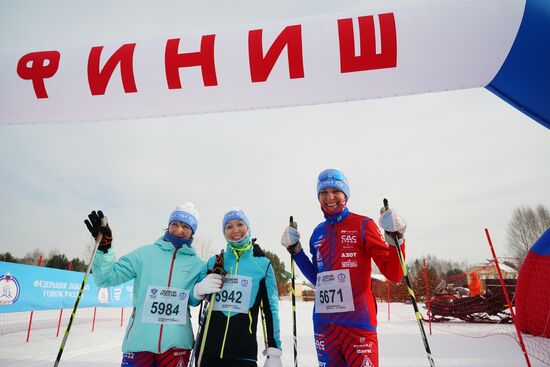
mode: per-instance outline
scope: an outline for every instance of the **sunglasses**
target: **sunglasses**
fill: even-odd
[[[340,171],[335,169],[329,169],[325,170],[319,174],[318,181],[324,181],[328,179],[333,179],[343,181],[347,181],[346,177],[344,176],[343,172]]]

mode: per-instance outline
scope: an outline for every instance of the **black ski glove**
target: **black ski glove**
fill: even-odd
[[[266,256],[264,251],[263,250],[256,242],[257,239],[256,238],[252,238],[253,252],[253,256],[258,257],[264,257]]]
[[[107,222],[105,226],[100,225],[103,218],[105,218],[106,223],[106,218],[101,210],[96,211],[92,211],[88,216],[89,220],[87,218],[84,222],[93,237],[97,241],[98,237],[100,233],[102,234],[100,242],[97,249],[105,253],[106,253],[111,246],[112,240],[112,232]]]

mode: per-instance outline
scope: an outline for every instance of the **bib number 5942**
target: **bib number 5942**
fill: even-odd
[[[230,291],[230,292],[224,289],[220,292],[216,293],[216,302],[219,302],[220,300],[225,303],[229,301],[233,303],[240,304],[241,302],[242,295],[243,295],[241,291],[233,291],[235,290]]]

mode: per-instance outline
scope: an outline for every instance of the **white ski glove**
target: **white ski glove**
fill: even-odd
[[[221,275],[213,273],[206,276],[201,282],[196,283],[193,291],[193,295],[196,299],[201,300],[208,294],[215,293],[220,291],[223,284],[223,279]]]
[[[403,218],[393,209],[388,209],[382,208],[380,212],[381,213],[380,217],[379,222],[380,227],[384,230],[384,234],[386,242],[391,245],[398,246],[394,238],[397,237],[400,245],[404,240],[404,234],[406,230],[407,225]]]
[[[291,253],[298,254],[302,248],[299,241],[300,235],[299,231],[295,228],[291,226],[287,226],[284,231],[281,238],[281,244]]]
[[[266,357],[265,364],[264,362],[264,367],[282,367],[282,359],[281,361],[282,352],[281,350],[277,348],[269,347],[263,351],[263,353]]]

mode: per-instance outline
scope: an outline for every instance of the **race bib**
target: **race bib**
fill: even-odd
[[[332,313],[349,312],[355,310],[354,306],[349,269],[341,269],[343,270],[338,270],[322,272],[317,274],[316,290],[315,295],[315,309],[316,313]]]
[[[252,278],[247,276],[235,275],[226,275],[224,279],[224,284],[220,292],[216,293],[215,302],[212,310],[230,312],[243,313],[247,314],[249,309],[249,304],[251,296],[252,282]]]
[[[189,295],[190,290],[184,290],[177,288],[167,287],[149,286],[147,290],[146,297],[143,308],[142,319],[140,320],[144,323],[169,324],[186,324]]]

